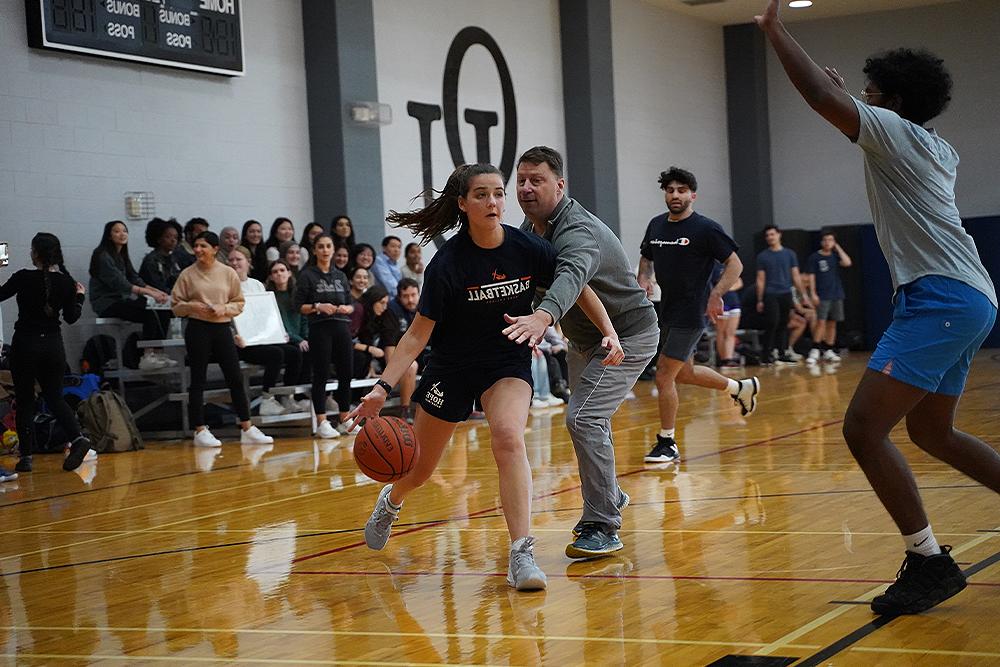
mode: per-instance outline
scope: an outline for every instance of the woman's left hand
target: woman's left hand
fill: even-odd
[[[212,305],[211,308],[213,315],[217,318],[222,318],[225,316],[226,312],[225,306],[221,305]]]
[[[78,294],[82,295],[86,293],[86,289],[84,285],[80,282],[76,282],[75,285],[76,294]]]

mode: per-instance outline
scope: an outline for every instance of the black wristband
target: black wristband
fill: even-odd
[[[387,396],[391,394],[393,390],[393,386],[387,382],[380,378],[376,380],[375,385],[381,387],[385,390]]]

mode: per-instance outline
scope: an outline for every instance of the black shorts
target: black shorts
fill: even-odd
[[[446,422],[457,423],[465,421],[477,406],[481,408],[480,397],[498,381],[505,378],[520,378],[532,388],[533,382],[530,363],[524,364],[514,364],[459,374],[442,374],[424,373],[413,395],[414,400],[429,414]]]

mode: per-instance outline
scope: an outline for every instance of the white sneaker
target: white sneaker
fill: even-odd
[[[139,369],[145,371],[158,370],[165,368],[169,365],[164,358],[154,353],[148,352],[143,355],[139,362]]]
[[[321,438],[328,439],[339,438],[341,434],[332,425],[329,420],[323,420],[319,425],[316,431],[316,435]]]
[[[98,458],[98,452],[93,449],[89,449],[83,460],[86,461],[96,461]]]
[[[280,403],[286,414],[287,413],[294,413],[301,412],[299,402],[295,401],[293,397],[289,395],[285,395],[280,399]]]
[[[312,408],[312,403],[311,399],[306,398],[293,402],[296,408],[295,412],[311,412]]]
[[[213,436],[208,428],[205,428],[195,433],[193,440],[194,440],[194,445],[198,447],[221,447],[222,443],[218,439]]]
[[[260,416],[274,416],[283,414],[286,412],[286,408],[273,396],[265,394],[260,404],[259,409]]]
[[[155,356],[161,360],[164,363],[165,367],[174,367],[178,366],[178,361],[170,357],[164,353],[155,353]]]
[[[757,397],[760,391],[760,383],[757,377],[738,379],[739,389],[737,393],[731,395],[734,403],[740,407],[742,416],[749,416],[755,411],[757,404]]]
[[[785,353],[785,355],[795,361],[801,361],[803,358],[803,356],[795,352],[792,348],[788,348]]]
[[[356,425],[352,428],[347,427],[346,423],[342,422],[336,426],[337,432],[341,435],[355,435],[361,432],[361,428],[360,424]]]
[[[841,357],[832,349],[829,349],[824,352],[823,357],[822,357],[824,361],[833,362],[837,362],[841,361]]]
[[[264,434],[256,425],[251,425],[250,428],[241,432],[241,444],[270,444],[274,442],[273,438]]]
[[[811,366],[816,364],[820,358],[820,352],[818,348],[812,348],[809,353],[806,359],[806,363]]]
[[[325,412],[329,414],[330,413],[339,413],[339,407],[337,403],[329,396],[327,396],[325,404]]]
[[[557,407],[562,406],[565,404],[562,399],[554,396],[555,395],[550,395],[547,400],[548,407]]]
[[[549,407],[547,401],[537,397],[533,397],[531,402],[530,409],[543,409]]]

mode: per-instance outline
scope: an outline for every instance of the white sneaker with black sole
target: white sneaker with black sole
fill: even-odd
[[[749,416],[755,411],[757,403],[757,399],[760,389],[760,383],[757,377],[753,377],[742,379],[737,381],[740,387],[737,393],[730,396],[740,408],[742,416]]]

